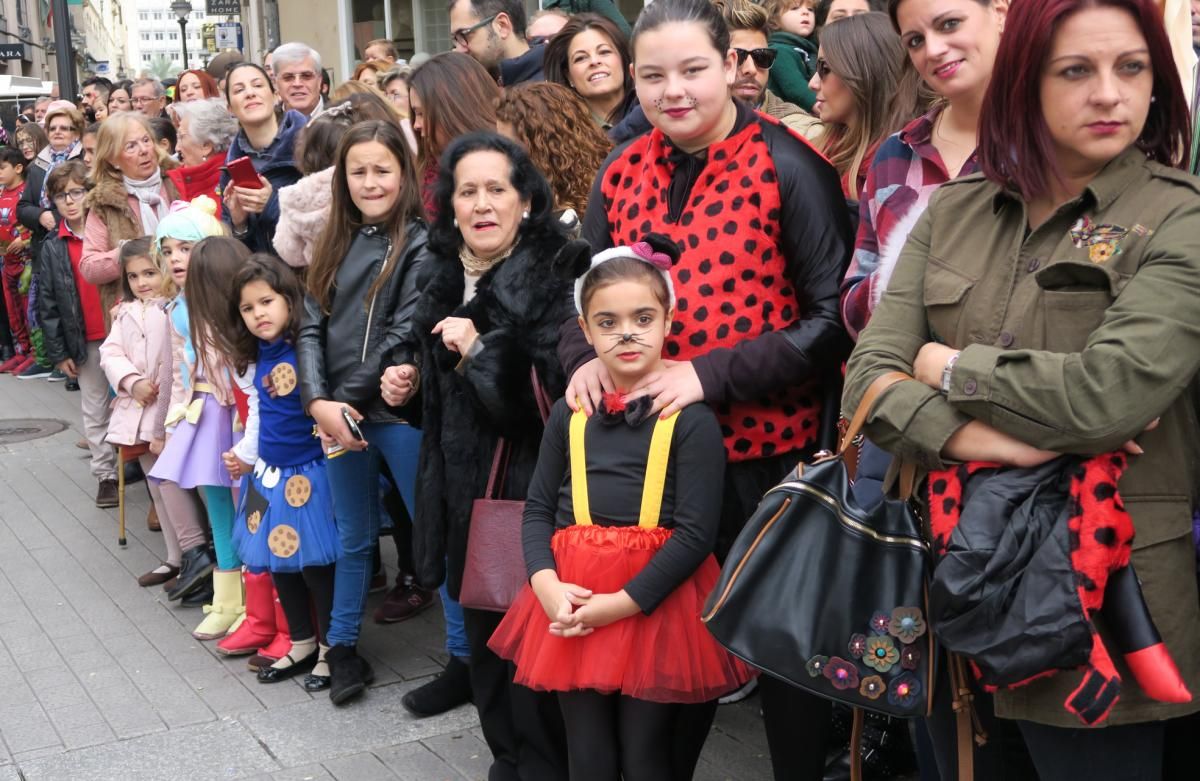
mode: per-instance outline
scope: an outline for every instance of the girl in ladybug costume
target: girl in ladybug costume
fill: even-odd
[[[516,664],[515,682],[536,690],[557,692],[566,727],[570,776],[573,781],[602,781],[688,778],[703,742],[692,745],[692,755],[682,760],[671,750],[683,704],[708,702],[742,686],[753,674],[717,644],[699,621],[703,602],[716,583],[718,567],[712,553],[719,516],[724,456],[716,417],[700,402],[665,416],[653,414],[649,397],[626,392],[662,365],[662,345],[670,329],[675,300],[669,272],[675,245],[659,236],[651,240],[602,252],[576,284],[575,301],[586,336],[615,379],[618,390],[605,396],[596,415],[573,412],[560,400],[548,420],[526,505],[522,539],[530,581],[495,632],[488,646]],[[591,249],[579,241],[565,249],[586,261]]]
[[[851,224],[835,169],[809,145],[777,122],[737,102],[731,95],[738,61],[719,11],[707,0],[656,0],[639,16],[632,40],[634,80],[639,100],[654,129],[614,150],[596,179],[584,221],[583,236],[597,252],[654,231],[669,237],[681,252],[671,271],[678,299],[663,368],[650,373],[631,390],[645,392],[667,415],[702,400],[716,412],[727,457],[717,553],[719,559],[766,491],[818,446],[824,397],[834,398],[839,364],[849,348],[838,311],[839,285],[852,248]],[[776,778],[797,781],[822,778],[830,705],[775,679],[760,679],[768,741]],[[567,402],[591,412],[614,383],[606,367],[591,354],[579,326],[564,322],[558,354],[571,379]],[[708,723],[697,715],[695,731],[707,730]]]

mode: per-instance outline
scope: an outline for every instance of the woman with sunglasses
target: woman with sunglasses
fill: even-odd
[[[856,205],[866,179],[869,165],[879,144],[919,114],[916,81],[902,78],[904,54],[898,37],[885,14],[870,13],[846,17],[827,27],[822,35],[816,70],[809,84],[816,96],[814,110],[825,127],[816,144],[838,169],[846,199]]]
[[[851,249],[850,220],[835,170],[813,149],[775,121],[733,97],[737,59],[723,15],[709,0],[655,0],[640,15],[633,34],[633,71],[638,100],[655,129],[614,150],[596,178],[585,217],[583,235],[596,251],[637,240],[648,232],[663,233],[682,247],[681,257],[671,270],[677,293],[676,316],[664,350],[670,366],[621,391],[652,398],[654,408],[667,415],[700,400],[713,406],[722,425],[728,463],[724,480],[725,497],[716,548],[721,559],[765,492],[818,447],[824,379],[836,372],[844,351],[844,334],[837,312],[838,285]],[[823,778],[830,704],[764,675],[760,680],[767,732],[776,778],[797,781]],[[572,379],[565,395],[571,406],[596,411],[604,393],[618,390],[573,318],[562,325],[559,358]],[[696,705],[692,724],[707,730],[716,704]],[[699,749],[690,731],[678,740]],[[679,766],[677,777],[690,778],[691,767]]]

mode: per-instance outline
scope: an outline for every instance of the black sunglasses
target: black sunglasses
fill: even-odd
[[[777,53],[774,49],[766,48],[759,48],[751,50],[739,48],[733,48],[737,55],[737,63],[739,67],[744,63],[748,56],[751,58],[758,69],[767,70],[771,68],[776,58]]]

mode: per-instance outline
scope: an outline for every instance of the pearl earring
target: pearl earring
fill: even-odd
[[[522,218],[524,219],[528,219],[530,215],[529,211],[525,210],[524,212],[523,210]]]
[[[459,225],[458,220],[455,217],[453,220],[453,227],[458,229]]]

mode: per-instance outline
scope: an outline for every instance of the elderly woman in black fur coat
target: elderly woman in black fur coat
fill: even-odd
[[[445,580],[451,597],[458,599],[463,577],[472,503],[484,496],[495,449],[502,438],[510,450],[500,496],[507,499],[524,499],[535,466],[543,428],[533,389],[534,374],[551,399],[562,395],[566,380],[556,354],[559,324],[573,313],[571,282],[554,273],[553,261],[566,240],[564,227],[554,219],[552,195],[544,178],[520,147],[492,132],[459,137],[445,152],[435,194],[439,216],[431,231],[430,247],[438,258],[412,321],[415,343],[399,349],[381,384],[386,401],[399,404],[420,388],[424,431],[418,473],[413,552],[421,585],[434,588]],[[561,717],[553,698],[513,685],[511,667],[486,647],[502,613],[463,609],[470,650],[470,683],[485,737],[494,755],[490,779],[565,779],[567,775]],[[448,666],[443,678],[457,674]]]

